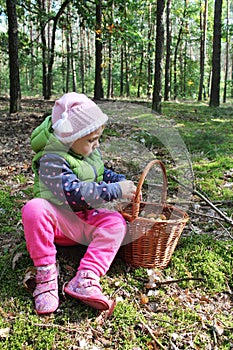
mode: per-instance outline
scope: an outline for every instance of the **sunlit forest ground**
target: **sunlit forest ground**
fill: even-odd
[[[73,276],[84,249],[58,249],[58,259],[60,267],[59,287],[61,300],[59,309],[54,315],[40,317],[35,314],[32,295],[24,286],[25,271],[32,263],[26,250],[21,219],[21,208],[32,196],[33,175],[31,169],[32,153],[29,140],[30,133],[51,111],[53,101],[26,99],[22,101],[22,111],[13,115],[8,115],[8,100],[2,100],[0,105],[1,145],[0,215],[1,219],[0,236],[0,279],[1,283],[0,300],[0,348],[5,349],[44,349],[126,349],[130,350],[151,349],[231,349],[233,345],[232,327],[233,321],[232,307],[233,279],[233,240],[232,226],[229,222],[232,217],[233,209],[233,130],[232,123],[233,109],[230,103],[215,109],[209,108],[207,104],[190,101],[163,103],[162,116],[152,113],[148,101],[102,101],[98,104],[110,116],[101,143],[102,154],[107,166],[124,173],[137,183],[142,171],[151,159],[159,159],[165,164],[168,178],[168,202],[185,210],[190,217],[168,267],[163,270],[155,268],[152,274],[149,269],[128,267],[119,254],[105,277],[101,281],[104,292],[116,299],[117,303],[114,313],[110,317],[65,296],[62,292],[63,284]],[[194,188],[212,203],[213,207],[193,192]],[[214,208],[218,209],[229,219],[228,223]],[[148,199],[152,193],[147,193]]]

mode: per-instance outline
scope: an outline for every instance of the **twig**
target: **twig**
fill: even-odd
[[[80,329],[78,327],[76,328],[71,328],[55,324],[47,323],[49,324],[39,323],[32,323],[34,327],[35,326],[46,328],[56,328],[62,331],[75,332],[79,332],[80,334]],[[81,331],[81,333],[87,334],[86,333],[85,331]]]
[[[233,226],[233,220],[227,216],[219,209],[207,198],[201,193],[194,188],[195,189],[190,188],[183,184],[179,181],[175,178],[177,177],[171,175],[170,177],[184,188],[193,194],[198,196],[199,197],[203,200],[227,222],[232,226]]]
[[[223,226],[221,222],[219,222],[220,225],[224,230],[227,234],[228,236],[229,234],[229,236],[233,241],[233,237],[229,231],[230,230],[228,230]]]
[[[156,285],[164,285],[175,283],[186,281],[194,280],[199,281],[204,281],[202,282],[206,281],[202,278],[195,278],[189,277],[191,278],[187,277],[189,278],[183,278],[171,280],[163,281],[160,282],[160,281],[157,282],[156,280]],[[151,286],[152,287],[145,287],[148,289],[156,289],[156,286],[155,287]]]
[[[208,217],[207,218],[219,221],[219,220],[224,221],[226,221],[222,218],[212,216],[202,213],[198,213],[194,211],[190,210],[188,210],[189,213],[197,215],[204,217]]]
[[[167,350],[155,336],[153,333],[152,329],[139,317],[139,319],[140,321],[147,330],[153,339],[156,343],[158,345],[162,348],[160,349]]]
[[[194,189],[193,191],[193,195],[194,194],[198,196],[202,199],[207,203],[208,203],[210,207],[216,211],[222,218],[232,226],[233,226],[233,220],[227,216],[219,209],[208,199],[198,191]]]

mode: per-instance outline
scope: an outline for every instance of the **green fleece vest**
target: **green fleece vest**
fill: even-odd
[[[38,172],[39,168],[38,160],[45,154],[57,154],[64,158],[69,164],[71,169],[80,181],[99,182],[103,180],[104,166],[100,153],[97,149],[89,156],[85,158],[82,156],[75,153],[66,145],[62,143],[54,136],[51,121],[51,116],[49,116],[34,130],[31,136],[31,145],[36,154],[33,158],[32,163],[32,169],[35,174],[34,185],[34,196],[47,199],[56,204],[61,205],[62,203],[54,195],[42,181],[40,181]]]

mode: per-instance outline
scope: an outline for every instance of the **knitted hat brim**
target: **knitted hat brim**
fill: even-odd
[[[72,143],[79,139],[92,133],[97,130],[107,122],[108,118],[108,117],[106,114],[102,113],[100,117],[95,122],[79,131],[71,135],[65,136],[64,133],[61,137],[54,129],[54,133],[59,140],[63,143],[67,144]]]

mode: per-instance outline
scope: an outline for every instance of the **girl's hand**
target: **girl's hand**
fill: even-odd
[[[119,184],[121,188],[122,194],[122,198],[127,199],[133,199],[136,192],[136,187],[133,182],[134,181],[129,180],[125,180],[120,182],[119,183]]]

